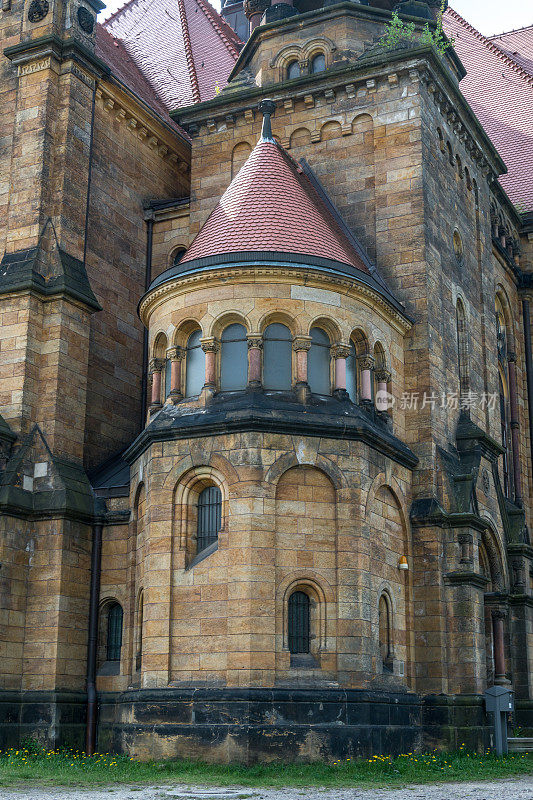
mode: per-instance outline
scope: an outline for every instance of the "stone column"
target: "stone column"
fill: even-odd
[[[513,465],[514,493],[514,498],[517,505],[522,506],[521,487],[521,474],[519,444],[520,440],[519,421],[517,394],[516,371],[516,354],[512,352],[508,352],[508,359],[509,392],[510,410],[510,420],[512,447]]]
[[[208,390],[214,392],[216,388],[216,354],[219,349],[219,344],[213,337],[201,339],[201,347],[206,355],[205,360],[205,375],[204,390]]]
[[[249,388],[256,389],[260,388],[262,384],[262,375],[261,368],[262,364],[261,353],[263,346],[263,340],[261,335],[257,334],[252,334],[248,336],[248,384]]]
[[[258,26],[265,11],[271,4],[271,0],[244,0],[244,12],[249,21],[250,29],[250,34],[253,32],[254,28]]]
[[[372,403],[372,375],[375,363],[375,359],[371,355],[367,354],[359,358],[359,365],[361,373],[361,381],[360,400],[364,403]]]
[[[376,406],[378,411],[387,412],[388,408],[387,404],[386,395],[388,392],[388,387],[391,377],[391,372],[383,368],[380,368],[375,371],[375,375],[377,382],[377,389]]]
[[[491,612],[492,616],[493,638],[494,662],[494,683],[500,685],[508,685],[509,683],[506,677],[505,648],[504,625],[504,620],[506,616],[506,612],[502,609],[495,609]]]
[[[182,362],[185,357],[185,350],[178,346],[167,350],[167,356],[171,361],[171,380],[170,397],[175,400],[179,400],[183,398],[182,381]]]
[[[306,402],[309,394],[309,388],[307,378],[307,368],[308,352],[311,346],[311,336],[298,336],[293,341],[293,348],[296,353],[296,380],[295,387],[301,402]]]
[[[333,345],[331,349],[331,354],[335,360],[334,379],[334,393],[338,398],[343,398],[347,395],[346,388],[346,359],[350,356],[351,350],[349,346],[344,344]]]
[[[162,407],[161,396],[162,374],[165,364],[165,359],[152,358],[150,362],[149,367],[149,372],[152,380],[151,401],[148,413],[153,414]]]

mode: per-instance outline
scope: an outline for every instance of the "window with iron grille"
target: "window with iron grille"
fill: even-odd
[[[222,498],[219,487],[211,486],[204,489],[200,494],[198,500],[197,543],[197,552],[200,552],[217,540],[221,524]]]
[[[109,605],[108,609],[107,632],[107,642],[106,657],[107,661],[120,661],[122,640],[123,614],[122,607],[116,602]]]
[[[290,597],[288,603],[288,638],[289,650],[291,654],[300,654],[309,653],[310,649],[310,601],[308,595],[301,591],[295,591]]]

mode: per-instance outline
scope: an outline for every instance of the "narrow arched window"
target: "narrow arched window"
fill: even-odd
[[[143,625],[144,603],[144,593],[141,589],[138,600],[137,619],[137,644],[135,662],[135,667],[136,671],[140,671],[142,664],[143,636]]]
[[[171,365],[172,363],[170,358],[165,359],[165,371],[164,380],[165,378],[164,395],[166,399],[171,391]]]
[[[108,606],[107,625],[107,636],[106,661],[120,661],[122,643],[123,611],[121,606],[117,601]]]
[[[330,340],[326,332],[320,328],[314,327],[310,330],[311,340],[311,346],[308,355],[308,382],[312,393],[320,394],[330,394],[331,387],[330,368]]]
[[[507,403],[502,378],[499,374],[499,389],[500,411],[501,442],[504,451],[502,458],[503,482],[504,493],[506,497],[511,497],[511,484],[509,468],[510,461],[509,444],[509,431],[508,426]]]
[[[324,71],[326,67],[325,55],[323,53],[319,53],[312,58],[311,65],[311,72],[316,73]]]
[[[308,595],[301,591],[295,591],[290,597],[288,603],[288,638],[289,650],[291,654],[298,654],[309,653],[310,649],[310,601]]]
[[[351,341],[350,346],[350,353],[346,361],[346,389],[350,398],[353,403],[357,403],[357,357],[355,344]]]
[[[378,612],[379,614],[379,644],[382,663],[384,671],[392,671],[393,667],[392,627],[392,618],[390,602],[386,595],[382,594],[379,600]]]
[[[222,498],[220,489],[215,486],[210,486],[202,490],[198,498],[197,515],[197,553],[201,552],[207,547],[217,541],[219,531],[221,526],[222,510]]]
[[[195,330],[189,337],[187,342],[186,351],[185,367],[186,371],[185,382],[185,396],[190,397],[198,395],[201,393],[204,384],[205,376],[205,354],[202,349],[200,341],[202,336],[201,330]]]
[[[292,382],[292,336],[288,327],[279,323],[272,323],[264,330],[263,345],[263,388],[273,390],[290,390]]]
[[[464,308],[461,301],[457,299],[456,310],[456,322],[457,334],[458,356],[458,365],[460,389],[461,394],[467,393],[469,389],[468,351],[465,314]]]
[[[297,60],[293,60],[288,64],[287,69],[287,79],[291,79],[295,78],[300,77],[300,68],[299,64]]]
[[[234,323],[225,328],[221,337],[221,354],[220,387],[221,391],[244,390],[247,385],[248,363],[248,348],[246,334],[246,330],[242,324]]]

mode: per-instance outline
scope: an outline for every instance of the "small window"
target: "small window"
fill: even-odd
[[[171,391],[171,366],[172,362],[170,358],[167,358],[165,362],[165,371],[164,378],[165,382],[164,393],[165,398],[167,398]]]
[[[177,266],[183,257],[187,249],[183,248],[178,248],[173,255],[173,261],[172,259],[173,266]]]
[[[308,355],[308,381],[311,392],[324,395],[330,394],[331,385],[330,372],[330,341],[326,332],[320,328],[314,327],[310,330],[311,338],[311,346]]]
[[[289,597],[288,608],[288,638],[289,650],[291,654],[304,654],[310,652],[310,601],[308,595],[301,591],[296,591]]]
[[[215,486],[210,486],[202,490],[198,498],[197,539],[197,552],[199,553],[212,544],[217,541],[219,531],[221,526],[222,498],[220,489]]]
[[[321,72],[325,70],[326,66],[325,55],[321,53],[314,56],[311,62],[311,70],[312,74]]]
[[[186,370],[185,383],[185,397],[192,397],[200,394],[203,388],[205,379],[205,355],[200,342],[202,335],[201,330],[195,330],[189,337],[187,342],[185,366]]]
[[[115,602],[110,605],[108,609],[107,639],[106,658],[107,661],[119,662],[121,656],[122,638],[123,616],[122,608],[119,603]]]
[[[292,60],[287,67],[287,79],[291,79],[295,78],[300,77],[300,68],[299,64],[297,60]]]
[[[283,324],[273,323],[266,328],[264,334],[263,357],[263,385],[265,389],[276,390],[290,390],[292,373],[292,337],[289,328]]]
[[[350,342],[350,354],[346,361],[346,389],[350,398],[353,403],[357,403],[357,364],[356,349],[354,343]]]
[[[247,385],[248,365],[248,347],[245,327],[240,324],[230,324],[223,332],[221,338],[221,356],[220,387],[222,391],[232,391],[245,389]]]
[[[378,612],[379,614],[379,644],[382,663],[384,671],[392,671],[392,660],[393,656],[392,652],[391,619],[390,606],[385,594],[382,594],[379,600]]]

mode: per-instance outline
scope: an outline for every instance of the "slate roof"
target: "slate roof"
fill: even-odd
[[[460,88],[507,166],[508,174],[500,176],[500,182],[514,204],[521,206],[523,210],[533,210],[533,75],[526,68],[525,54],[530,53],[533,37],[532,28],[501,35],[505,38],[500,42],[483,36],[452,9],[448,8],[444,16],[444,26],[446,33],[455,37],[455,49],[468,72],[460,84]],[[520,58],[510,56],[503,48],[505,40],[507,50],[510,39],[520,43],[515,48]]]
[[[106,31],[120,41],[125,51],[133,61],[159,100],[167,110],[211,99],[215,96],[219,88],[223,88],[238,56],[242,43],[234,31],[206,0],[131,0],[102,24]]]
[[[290,253],[343,263],[369,274],[366,265],[325,205],[301,166],[294,161],[279,144],[273,141],[260,140],[239,172],[232,182],[180,261],[181,269],[189,262],[222,254],[252,252],[262,253],[266,249],[271,253]]]

